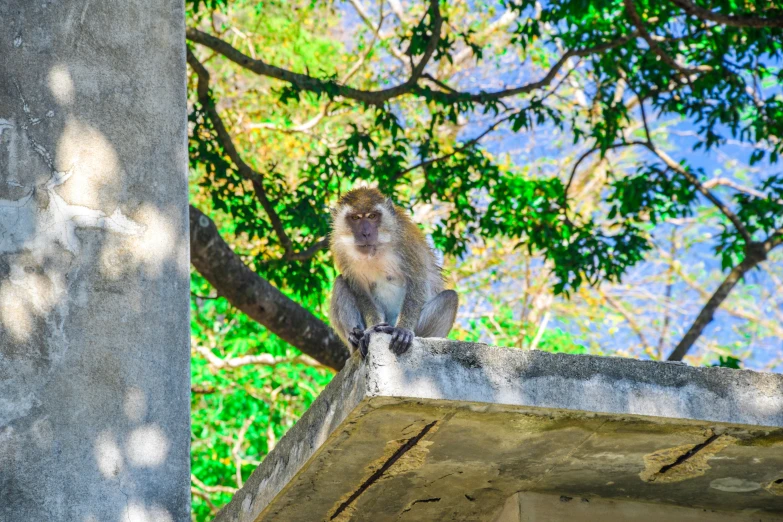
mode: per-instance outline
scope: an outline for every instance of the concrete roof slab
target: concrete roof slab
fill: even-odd
[[[409,352],[397,357],[388,350],[388,336],[374,336],[366,361],[353,357],[216,518],[220,521],[402,521],[427,520],[494,521],[508,512],[508,502],[547,507],[547,502],[517,493],[601,501],[602,510],[627,510],[626,503],[705,509],[741,520],[783,520],[783,376],[741,370],[690,367],[682,364],[516,350],[434,339],[417,339]]]

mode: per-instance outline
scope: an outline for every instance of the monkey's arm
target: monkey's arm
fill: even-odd
[[[407,351],[410,347],[413,341],[414,335],[414,331],[418,323],[426,300],[424,285],[417,281],[409,279],[406,283],[406,291],[401,308],[397,323],[394,327],[387,327],[383,332],[391,334],[390,349],[398,355]]]
[[[353,351],[358,348],[365,357],[369,342],[369,335],[365,335],[367,324],[371,328],[381,323],[382,318],[374,302],[363,292],[352,289],[343,276],[338,276],[335,283],[330,304],[329,315],[332,327],[345,344]]]

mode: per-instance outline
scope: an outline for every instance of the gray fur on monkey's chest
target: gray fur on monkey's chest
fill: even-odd
[[[385,322],[394,325],[399,315],[405,295],[405,283],[403,279],[391,276],[387,276],[374,281],[371,286],[370,292],[373,299],[383,313]]]

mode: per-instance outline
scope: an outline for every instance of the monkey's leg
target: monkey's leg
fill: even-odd
[[[345,344],[354,351],[358,348],[365,329],[365,325],[358,304],[357,298],[342,276],[338,276],[335,282],[331,299],[329,316],[332,327]]]
[[[445,290],[425,304],[420,315],[418,323],[415,329],[415,333],[417,337],[432,337],[445,338],[451,329],[455,320],[458,308],[458,294],[452,290]]]

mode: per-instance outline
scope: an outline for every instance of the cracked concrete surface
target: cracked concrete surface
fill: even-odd
[[[411,351],[399,357],[388,351],[388,336],[374,336],[367,360],[352,359],[216,518],[218,522],[282,521],[454,521],[519,522],[570,520],[783,521],[783,379],[781,375],[625,359],[526,351],[431,339],[417,339]]]

